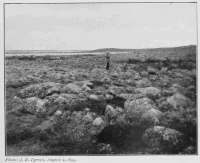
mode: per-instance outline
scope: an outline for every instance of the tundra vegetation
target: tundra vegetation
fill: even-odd
[[[187,47],[132,50],[112,49],[100,49],[83,55],[53,55],[37,56],[31,55],[10,56],[7,54],[5,58],[5,108],[6,126],[6,151],[7,155],[72,155],[77,154],[81,155],[88,154],[197,154],[197,118],[196,87],[196,46],[185,46]],[[92,55],[95,52],[100,52],[103,54],[108,50],[111,52],[111,66],[109,71],[106,71],[105,55]]]

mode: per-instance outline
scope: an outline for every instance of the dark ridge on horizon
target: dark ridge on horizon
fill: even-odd
[[[196,45],[184,45],[186,46],[181,46],[169,47],[165,47],[151,48],[145,48],[131,49],[116,48],[103,48],[92,50],[89,51],[92,52],[102,52],[106,51],[104,52],[108,51],[112,52],[113,50],[113,52],[122,51],[129,51],[144,50],[159,50],[163,49],[161,50],[166,49],[173,49],[188,48],[195,48],[198,46]]]
[[[142,51],[146,51],[163,50],[171,50],[180,49],[195,48],[198,46],[196,45],[186,45],[184,46],[168,47],[149,48],[144,48],[132,49],[126,48],[128,49],[120,48],[101,48],[93,50],[5,50],[5,54],[10,54],[21,53],[25,54],[26,53],[94,53],[111,52],[127,52]]]

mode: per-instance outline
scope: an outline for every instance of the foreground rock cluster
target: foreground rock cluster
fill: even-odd
[[[9,111],[7,109],[6,120],[7,143],[11,152],[16,148],[19,154],[113,154],[122,153],[143,154],[147,153],[154,154],[194,154],[196,151],[196,123],[195,74],[191,74],[191,70],[174,68],[168,71],[169,67],[162,67],[160,70],[156,65],[142,64],[144,65],[130,64],[128,70],[124,71],[123,64],[117,64],[113,66],[110,72],[106,72],[103,68],[84,69],[84,71],[77,69],[69,71],[65,70],[61,73],[50,72],[41,76],[39,80],[30,84],[20,85],[14,95],[9,100]]]

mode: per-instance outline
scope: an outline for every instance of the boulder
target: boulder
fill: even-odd
[[[141,122],[142,126],[146,128],[147,127],[153,126],[155,125],[159,125],[161,117],[162,117],[162,112],[158,111],[160,110],[154,109],[153,108],[144,113],[141,117]]]
[[[142,138],[144,143],[150,148],[154,149],[158,149],[163,153],[175,153],[181,149],[184,144],[183,143],[183,138],[184,138],[182,133],[174,129],[167,128],[162,126],[156,126],[146,129]]]
[[[122,98],[126,100],[127,100],[133,97],[134,95],[131,93],[122,93],[117,96],[118,97]]]
[[[49,93],[48,90],[49,89],[58,85],[58,83],[49,82],[45,82],[47,83],[34,84],[27,87],[21,90],[18,95],[19,97],[24,98],[34,97],[43,98]]]
[[[186,97],[183,95],[179,93],[177,93],[172,96],[167,98],[167,102],[172,106],[173,106],[174,109],[178,109],[179,107],[183,107],[183,108],[187,107],[191,104],[191,100]]]
[[[151,83],[147,78],[143,78],[143,79],[135,81],[136,85],[136,87],[140,88],[144,87],[148,87],[151,86]]]
[[[23,102],[24,104],[23,99],[20,98],[16,96],[15,95],[12,101],[12,105],[11,103],[12,107],[12,108],[11,112],[12,111],[18,112],[16,111],[22,111],[24,108]]]
[[[61,93],[62,94],[49,96],[46,98],[48,99],[48,103],[46,105],[48,109],[49,112],[47,113],[51,114],[55,112],[55,111],[59,109],[62,110],[68,110],[72,111],[77,110],[83,110],[86,106],[87,108],[87,103],[88,99],[86,97],[75,94],[71,94]]]
[[[144,97],[140,98],[138,98],[128,99],[125,103],[124,105],[125,111],[127,115],[135,125],[140,125],[140,121],[143,114],[151,109],[156,109],[155,105],[154,105],[153,101],[148,98]]]
[[[139,112],[143,113],[153,108],[154,108],[152,100],[149,99],[149,98],[143,97],[145,98],[140,98],[136,99],[138,98],[128,100],[125,102],[124,107],[127,112],[132,113],[133,111],[133,114]]]
[[[63,89],[62,89],[64,85],[60,84],[57,84],[57,82],[54,86],[48,89],[47,88],[46,95],[51,95],[55,93],[61,93]]]
[[[34,114],[45,114],[47,112],[47,108],[46,105],[48,101],[49,100],[43,99],[42,99],[35,97],[29,97],[31,98],[27,98],[23,100],[24,104],[23,102],[23,111],[28,112]]]
[[[124,89],[124,88],[117,86],[112,86],[108,88],[108,93],[115,95],[118,95],[122,93]]]
[[[143,88],[138,88],[134,91],[136,91],[136,93],[140,93],[145,95],[149,97],[153,97],[154,98],[159,97],[161,92],[160,89],[153,87],[147,87]]]
[[[74,83],[70,83],[66,85],[63,87],[63,92],[68,93],[73,93],[77,94],[81,92],[82,88],[81,90],[81,87]]]

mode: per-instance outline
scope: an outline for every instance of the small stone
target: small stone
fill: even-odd
[[[100,99],[98,95],[92,94],[90,96],[89,94],[89,99],[95,101],[100,101]]]
[[[93,122],[93,125],[96,126],[102,126],[104,123],[103,119],[101,117],[97,117]]]
[[[61,110],[57,110],[54,114],[57,116],[58,116],[62,115],[62,111]]]
[[[106,100],[112,100],[114,98],[113,95],[109,94],[106,94],[105,97]]]

